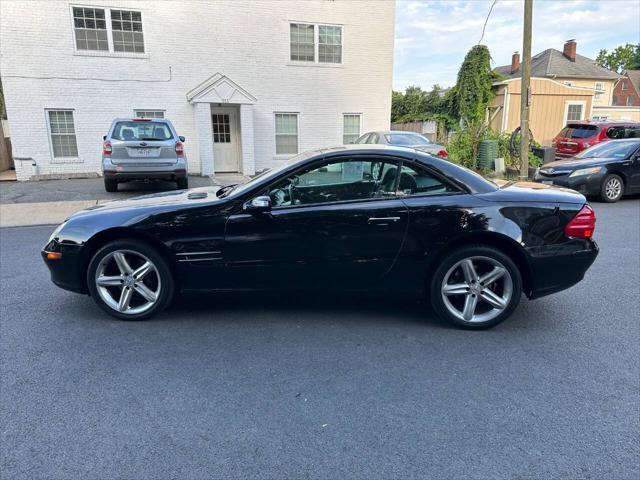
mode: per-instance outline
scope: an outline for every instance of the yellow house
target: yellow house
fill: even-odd
[[[616,73],[599,66],[592,60],[576,53],[577,43],[573,40],[568,40],[565,44],[562,52],[554,49],[548,49],[532,57],[531,76],[531,92],[530,127],[535,139],[542,144],[548,146],[555,135],[570,121],[592,119],[594,108],[611,106],[614,86],[620,76]],[[516,52],[512,57],[511,65],[502,66],[494,69],[506,79],[495,83],[496,95],[492,104],[491,124],[494,129],[503,132],[512,132],[520,123],[520,80],[521,74],[520,55]]]

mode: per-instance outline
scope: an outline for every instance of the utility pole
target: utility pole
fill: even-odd
[[[520,158],[521,162],[520,175],[521,179],[528,179],[528,156],[530,139],[529,118],[529,111],[531,100],[530,84],[531,70],[531,52],[532,30],[532,8],[533,0],[524,0],[524,18],[523,41],[523,56],[521,82],[521,106],[520,133],[521,137],[520,152]]]

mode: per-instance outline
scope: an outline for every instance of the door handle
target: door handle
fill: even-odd
[[[379,224],[383,225],[400,221],[400,217],[371,217],[367,220],[369,224]]]

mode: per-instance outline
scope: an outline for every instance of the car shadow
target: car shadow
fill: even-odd
[[[349,322],[365,322],[376,321],[405,322],[415,324],[428,324],[442,328],[455,328],[438,317],[433,310],[429,302],[415,299],[384,295],[374,295],[370,293],[342,293],[276,292],[272,293],[258,292],[219,292],[214,293],[178,295],[172,304],[164,313],[157,317],[157,321],[168,321],[176,317],[187,317],[191,320],[206,321],[216,318],[240,315],[252,320],[258,315],[272,318],[281,316],[288,319],[320,316],[334,318]]]

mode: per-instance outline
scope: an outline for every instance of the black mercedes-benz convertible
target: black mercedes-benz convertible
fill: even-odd
[[[165,309],[177,292],[273,290],[353,290],[426,295],[439,315],[455,324],[470,328],[486,328],[501,322],[514,311],[523,292],[531,299],[565,289],[579,282],[598,254],[598,247],[592,239],[596,217],[583,196],[575,191],[533,183],[494,184],[469,170],[449,162],[409,148],[359,145],[307,152],[242,184],[162,193],[99,205],[77,213],[55,229],[42,253],[54,284],[72,291],[91,295],[100,307],[117,318],[134,320],[146,318]]]

